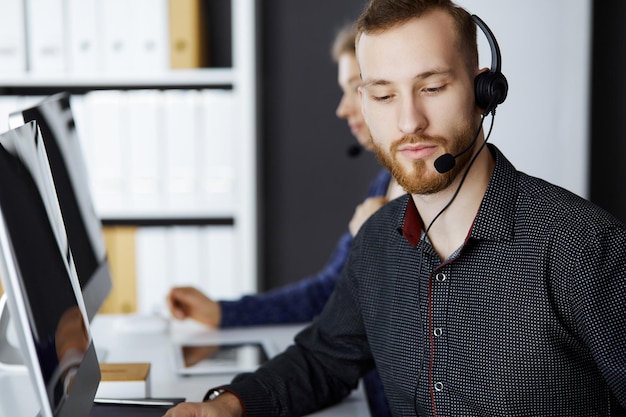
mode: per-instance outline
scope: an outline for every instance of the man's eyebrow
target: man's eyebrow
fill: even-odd
[[[428,79],[433,76],[449,75],[453,72],[449,69],[445,69],[434,69],[426,71],[416,75],[413,79],[415,81]],[[362,83],[362,87],[379,86],[384,86],[392,84],[390,81],[383,79],[364,79]]]
[[[361,85],[366,88],[372,86],[383,86],[391,84],[389,81],[381,79],[364,79]]]

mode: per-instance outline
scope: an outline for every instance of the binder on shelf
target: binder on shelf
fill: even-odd
[[[212,298],[221,299],[233,299],[254,291],[253,286],[248,284],[236,271],[235,243],[237,234],[231,226],[171,226],[161,227],[138,228],[136,236],[137,270],[137,312],[141,314],[167,313],[166,297],[170,289],[175,286],[193,286],[201,290]]]
[[[169,0],[169,5],[170,67],[175,69],[186,68],[198,68],[208,66],[208,44],[206,40],[207,31],[204,23],[202,5],[202,0]]]
[[[214,299],[234,299],[254,291],[253,286],[249,285],[247,277],[243,277],[237,270],[236,246],[236,229],[231,227],[217,226],[209,226],[204,228],[201,238],[200,246],[203,256],[202,282],[200,286]]]
[[[164,105],[162,92],[155,90],[137,90],[127,92],[128,102],[128,135],[129,171],[130,201],[129,210],[139,214],[143,213],[150,214],[157,213],[162,210],[165,199],[164,179],[161,173],[165,156],[164,151],[164,131],[162,127]]]
[[[167,311],[166,298],[168,292],[171,287],[170,262],[171,257],[167,239],[167,227],[148,227],[138,229],[136,236],[136,263],[137,285],[137,313],[144,314],[162,313]]]
[[[197,191],[196,166],[197,150],[197,128],[198,90],[170,90],[164,92],[165,109],[164,126],[165,142],[164,146],[165,156],[165,174],[166,196],[167,200],[165,206],[170,212],[175,213],[195,212],[197,207],[196,197]]]
[[[70,95],[70,103],[78,136],[85,161],[87,172],[88,181],[93,190],[93,171],[95,164],[94,160],[95,158],[93,130],[90,126],[91,114],[89,110],[87,95]]]
[[[94,73],[102,69],[100,58],[102,51],[98,29],[100,22],[98,10],[98,0],[65,0],[66,7],[65,12],[67,19],[66,29],[67,35],[68,71],[72,73]]]
[[[136,242],[137,228],[133,226],[109,226],[103,228],[103,235],[105,242],[113,283],[113,289],[105,302],[100,309],[100,313],[104,314],[111,313],[133,313],[137,311],[136,261]]]
[[[202,162],[199,166],[198,176],[200,180],[198,197],[200,206],[204,209],[217,212],[232,212],[236,204],[234,191],[236,186],[235,173],[236,174],[234,153],[237,148],[238,138],[235,132],[235,107],[234,103],[235,97],[232,90],[202,90],[201,95],[201,115],[198,119],[200,136],[198,147]]]
[[[200,239],[202,227],[188,226],[173,226],[168,229],[168,245],[170,249],[170,286],[191,286],[203,289],[201,285],[202,280],[200,275],[201,271],[200,264],[206,254],[201,251],[200,243]]]
[[[107,73],[120,74],[125,74],[133,70],[133,49],[132,47],[133,25],[137,23],[129,12],[129,5],[134,2],[128,2],[125,0],[97,0],[101,23],[99,26],[99,37],[102,43],[101,55],[103,71]]]
[[[168,12],[168,0],[135,0],[127,3],[131,13],[133,22],[133,34],[131,38],[132,46],[133,68],[135,71],[143,73],[150,72],[162,72],[169,69],[169,35]]]
[[[126,213],[129,196],[128,188],[129,166],[127,147],[127,106],[125,93],[117,90],[100,90],[89,92],[84,98],[89,114],[90,139],[94,141],[90,147],[93,154],[91,176],[93,195],[96,209],[100,217],[122,213]]]
[[[67,69],[67,57],[65,40],[64,0],[25,0],[27,63],[28,71],[35,73],[63,72]]]
[[[16,74],[24,73],[27,69],[26,62],[25,18],[24,6],[24,0],[0,0],[0,72]]]

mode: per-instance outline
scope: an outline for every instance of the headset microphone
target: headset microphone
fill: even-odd
[[[347,149],[347,155],[352,158],[354,158],[358,156],[362,153],[363,149],[362,145],[358,144],[352,144],[354,145],[350,145]]]
[[[435,169],[441,174],[443,174],[451,170],[455,165],[455,157],[448,153],[442,155],[435,160],[434,165]]]
[[[481,121],[474,137],[469,146],[454,156],[449,153],[444,154],[440,156],[435,160],[434,165],[435,169],[441,174],[447,173],[449,171],[454,167],[456,163],[456,159],[460,156],[465,153],[473,147],[478,137],[479,133],[482,128],[482,121],[485,119],[483,114]]]
[[[484,109],[479,127],[470,145],[462,151],[454,156],[448,153],[442,155],[435,160],[434,164],[435,168],[439,173],[443,174],[451,170],[455,165],[457,158],[472,148],[476,141],[481,130],[484,117],[491,113],[493,118],[495,112],[495,108],[505,100],[508,90],[508,83],[505,76],[501,73],[501,56],[498,44],[493,34],[487,25],[477,15],[472,15],[473,20],[485,35],[490,46],[492,59],[490,70],[479,74],[475,79],[474,83],[475,89],[475,99],[476,103],[480,108]]]

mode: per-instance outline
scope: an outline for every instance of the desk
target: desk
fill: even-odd
[[[134,332],[120,331],[118,324],[128,317],[121,315],[97,315],[92,322],[92,330],[94,343],[98,351],[104,351],[105,355],[103,362],[151,362],[151,391],[153,397],[185,397],[188,401],[197,402],[201,400],[209,388],[230,382],[234,374],[181,376],[174,372],[170,343],[189,339],[206,342],[233,342],[254,339],[264,339],[269,341],[268,354],[272,356],[284,350],[292,341],[294,336],[304,325],[261,326],[239,329],[212,330],[189,321],[181,322],[172,320],[166,332]],[[370,416],[363,389],[360,387],[341,403],[329,409],[310,415],[315,417]]]
[[[182,322],[172,321],[167,331],[140,331],[132,332],[120,330],[119,324],[125,320],[129,320],[129,316],[119,315],[96,315],[91,325],[93,341],[98,352],[104,353],[104,362],[151,362],[151,391],[153,397],[185,397],[188,401],[197,402],[201,400],[209,388],[230,382],[234,374],[181,376],[174,372],[171,350],[171,343],[190,339],[206,342],[233,342],[254,339],[264,339],[270,341],[268,345],[268,354],[272,356],[282,351],[292,342],[294,334],[301,329],[303,325],[262,326],[239,329],[231,329],[215,331],[189,321]],[[25,367],[0,370],[0,417],[35,417],[39,410],[33,386]],[[309,415],[313,417],[370,416],[363,390],[360,387],[342,402],[334,407]]]

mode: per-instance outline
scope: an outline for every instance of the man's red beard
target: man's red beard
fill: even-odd
[[[442,174],[436,171],[433,165],[434,161],[428,163],[422,159],[412,161],[412,168],[408,169],[397,160],[397,150],[401,145],[419,143],[435,144],[445,149],[445,144],[453,144],[454,148],[446,152],[455,155],[470,145],[479,127],[475,124],[468,123],[460,127],[449,141],[440,136],[412,135],[405,136],[391,144],[389,151],[385,149],[374,140],[374,149],[379,160],[391,173],[398,183],[408,192],[412,194],[433,194],[447,188],[467,165],[472,157],[473,152],[469,151],[458,157],[454,166],[450,171]]]

